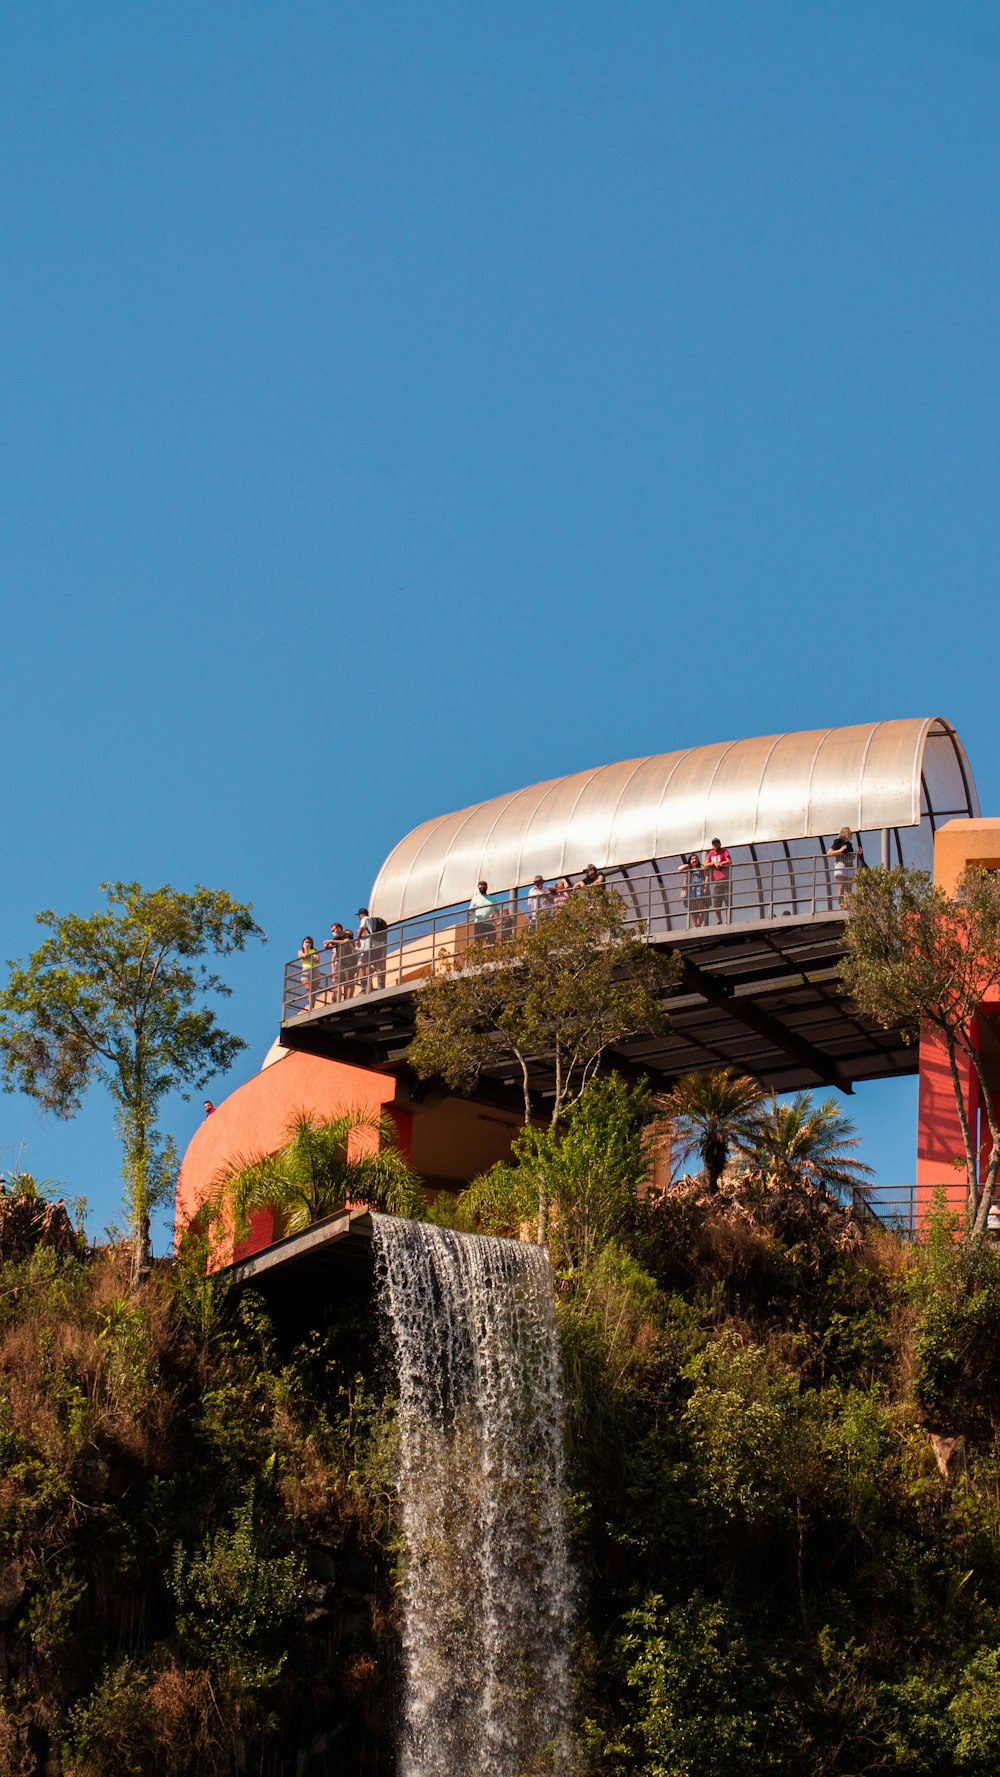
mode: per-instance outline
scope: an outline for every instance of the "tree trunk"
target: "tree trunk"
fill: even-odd
[[[972,1239],[980,1239],[984,1233],[1000,1165],[1000,1131],[993,1106],[992,1098],[980,1055],[974,1045],[970,1044],[968,1053],[979,1084],[981,1100],[985,1110],[991,1137],[991,1148],[985,1179],[980,1180],[974,1214],[968,1231]]]
[[[978,1206],[978,1171],[977,1158],[972,1141],[963,1089],[957,1066],[956,1044],[950,1032],[943,1032],[944,1036],[955,1100],[964,1142],[968,1177],[966,1208],[966,1232],[972,1233]]]
[[[131,1108],[122,1110],[122,1132],[125,1155],[125,1170],[128,1192],[132,1255],[131,1260],[131,1286],[134,1290],[149,1273],[151,1258],[150,1228],[149,1131],[147,1120]]]
[[[708,1191],[712,1194],[716,1192],[728,1158],[727,1145],[720,1137],[709,1137],[704,1143],[702,1151]]]

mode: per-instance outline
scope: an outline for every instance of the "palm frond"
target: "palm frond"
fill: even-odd
[[[279,1212],[286,1233],[296,1233],[351,1203],[364,1203],[409,1218],[419,1217],[425,1208],[420,1182],[396,1146],[396,1129],[385,1112],[354,1105],[327,1119],[305,1108],[296,1109],[287,1120],[284,1145],[273,1155],[257,1153],[238,1155],[216,1173],[212,1183],[212,1200],[228,1204],[237,1234],[244,1237],[254,1214],[265,1208]],[[355,1132],[362,1132],[367,1138],[360,1152],[351,1153]]]

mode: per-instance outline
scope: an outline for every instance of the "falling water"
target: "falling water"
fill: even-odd
[[[543,1249],[513,1241],[460,1235],[424,1224],[375,1215],[373,1219],[376,1262],[398,1375],[400,1432],[399,1501],[407,1554],[402,1592],[404,1701],[400,1777],[521,1777],[535,1772],[569,1777],[569,1651],[573,1588],[563,1511],[563,1416],[551,1270]]]

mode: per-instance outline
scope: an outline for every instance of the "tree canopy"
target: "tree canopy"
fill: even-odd
[[[150,890],[135,882],[102,883],[107,907],[86,916],[41,911],[35,920],[50,933],[26,961],[11,962],[8,983],[0,994],[0,1074],[5,1091],[22,1091],[58,1117],[72,1118],[93,1082],[104,1086],[115,1105],[123,1148],[128,1207],[138,1269],[146,1258],[151,1203],[169,1186],[171,1150],[159,1137],[156,1117],[165,1094],[176,1089],[186,1097],[229,1068],[246,1044],[221,1026],[205,996],[228,996],[231,990],[205,959],[239,953],[250,939],[265,937],[248,906],[223,891],[200,887],[186,893],[167,886]]]
[[[769,1173],[772,1184],[796,1188],[810,1187],[853,1201],[857,1197],[864,1197],[873,1170],[855,1154],[860,1142],[850,1118],[842,1112],[832,1097],[816,1105],[810,1092],[801,1090],[785,1101],[773,1096],[756,1134],[756,1148]]]
[[[498,1163],[472,1182],[459,1201],[460,1221],[485,1233],[515,1235],[532,1220],[542,1190],[549,1206],[548,1245],[554,1265],[573,1269],[588,1266],[603,1247],[629,1231],[639,1194],[651,1167],[644,1134],[654,1114],[655,1101],[645,1084],[630,1086],[614,1073],[591,1081],[556,1128],[526,1127],[515,1138],[511,1164]]]
[[[661,1101],[661,1109],[677,1159],[695,1153],[701,1158],[708,1190],[715,1191],[733,1149],[744,1153],[756,1149],[764,1115],[766,1093],[756,1079],[725,1068],[707,1073],[692,1072],[679,1078]]]
[[[604,887],[593,887],[573,893],[563,907],[489,946],[473,946],[464,956],[460,967],[423,985],[418,997],[415,1035],[408,1058],[420,1077],[439,1077],[454,1090],[472,1092],[485,1068],[501,1058],[515,1064],[521,1078],[525,1124],[542,1108],[532,1089],[532,1064],[544,1063],[552,1082],[547,1105],[549,1123],[553,1128],[594,1075],[608,1048],[637,1034],[662,1030],[667,1020],[659,999],[680,977],[679,961],[657,955],[627,926],[620,899]]]
[[[947,1057],[962,1135],[967,1176],[966,1228],[976,1238],[984,1232],[1000,1169],[1000,1129],[974,1028],[983,998],[1000,984],[1000,876],[981,869],[967,869],[951,897],[923,871],[905,869],[864,871],[857,881],[846,931],[848,952],[843,968],[843,981],[859,1007],[884,1027],[901,1026],[905,1041],[916,1041],[925,1026],[939,1038]],[[959,1057],[971,1068],[979,1083],[981,1105],[989,1130],[990,1146],[983,1165],[968,1113]]]

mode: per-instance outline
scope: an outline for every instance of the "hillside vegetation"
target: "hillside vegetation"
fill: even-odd
[[[572,1525],[580,1572],[578,1675],[581,1769],[590,1777],[740,1777],[744,1773],[992,1773],[1000,1757],[1000,1257],[990,1242],[958,1243],[945,1216],[916,1248],[841,1206],[809,1164],[793,1165],[749,1135],[712,1179],[703,1166],[659,1193],[648,1189],[654,1108],[642,1092],[599,1080],[569,1115],[557,1169],[548,1134],[526,1131],[512,1165],[478,1180],[453,1213],[465,1223],[513,1233],[534,1215],[539,1167],[545,1167],[565,1358]],[[396,1535],[390,1490],[395,1420],[376,1373],[369,1302],[341,1302],[303,1336],[271,1325],[260,1297],[224,1297],[195,1245],[130,1291],[128,1251],[86,1248],[65,1217],[13,1188],[0,1226],[0,1774],[36,1774],[387,1773],[393,1770]]]

